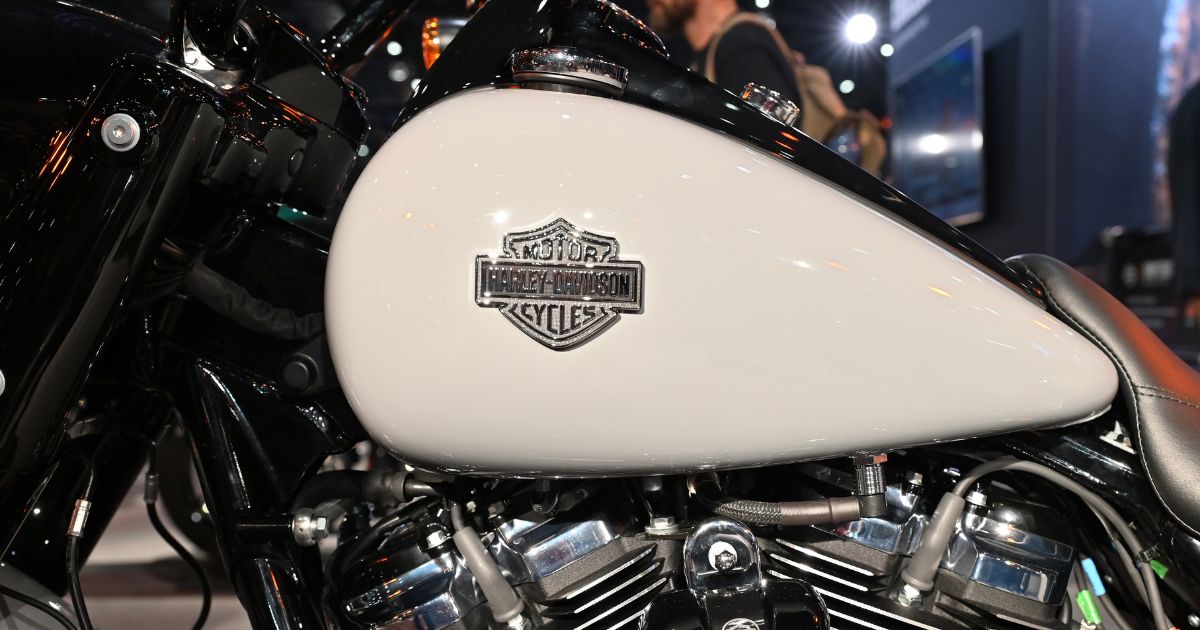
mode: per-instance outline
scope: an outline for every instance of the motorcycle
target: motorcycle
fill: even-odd
[[[608,628],[750,630],[813,628],[1155,628],[1200,626],[1200,378],[1105,291],[1059,261],[1033,254],[1003,261],[894,190],[776,117],[792,109],[760,85],[735,96],[672,64],[656,34],[609,0],[507,0],[484,5],[446,47],[343,202],[343,184],[366,134],[365,95],[348,78],[413,1],[366,0],[322,39],[313,40],[262,7],[239,0],[175,0],[167,37],[72,4],[3,0],[5,58],[16,59],[0,101],[6,131],[0,180],[0,522],[4,544],[0,588],[8,612],[46,627],[91,628],[78,570],[147,460],[145,504],[158,530],[158,443],[179,426],[186,434],[224,569],[255,628]],[[321,466],[366,440],[391,454],[360,470]],[[332,240],[311,226],[340,213]]]

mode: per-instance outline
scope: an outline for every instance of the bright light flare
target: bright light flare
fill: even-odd
[[[861,13],[853,16],[847,21],[844,30],[846,38],[851,42],[855,44],[866,44],[875,38],[878,28],[876,20],[871,16],[865,13]]]
[[[927,154],[936,155],[942,154],[948,150],[950,145],[949,139],[945,136],[940,134],[933,133],[923,135],[917,139],[917,149],[922,152]]]

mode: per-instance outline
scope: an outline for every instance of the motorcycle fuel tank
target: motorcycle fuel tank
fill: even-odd
[[[1117,372],[1103,353],[1020,291],[905,223],[774,156],[698,125],[614,99],[537,90],[485,88],[446,98],[405,123],[383,146],[356,183],[337,226],[328,267],[326,304],[329,339],[340,382],[365,427],[377,441],[405,461],[450,472],[572,476],[668,473],[773,464],[1075,422],[1102,413],[1116,396]]]

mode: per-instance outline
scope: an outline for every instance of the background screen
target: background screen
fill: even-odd
[[[895,187],[948,222],[959,225],[983,218],[983,150],[980,39],[979,29],[972,29],[958,38],[919,69],[898,81],[894,92],[892,141],[894,154],[892,169]]]

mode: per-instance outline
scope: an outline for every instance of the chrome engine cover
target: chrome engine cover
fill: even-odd
[[[764,544],[764,563],[770,576],[808,581],[823,595],[839,628],[871,627],[871,623],[900,628],[943,628],[947,622],[929,609],[952,608],[964,602],[1002,619],[1017,620],[1023,624],[1051,623],[1065,597],[1076,552],[1071,545],[1032,530],[1025,524],[1030,506],[996,504],[991,507],[973,507],[964,514],[941,565],[931,605],[906,609],[892,601],[893,580],[916,547],[933,509],[922,487],[906,483],[887,486],[887,515],[829,526],[801,528],[776,537]],[[813,462],[799,467],[808,476],[849,492],[853,478],[848,474]]]
[[[565,630],[634,628],[653,598],[671,585],[680,565],[682,536],[653,539],[631,524],[628,508],[623,517],[603,507],[584,489],[565,500],[572,503],[591,498],[591,503],[554,517],[523,509],[511,510],[501,503],[488,508],[491,530],[482,537],[491,555],[527,604],[527,613],[536,619],[536,627]],[[416,513],[382,536],[384,542],[350,563],[352,569],[333,576],[336,591],[330,604],[346,625],[353,627],[382,627],[409,630],[486,630],[491,616],[477,584],[457,550],[429,516]]]

